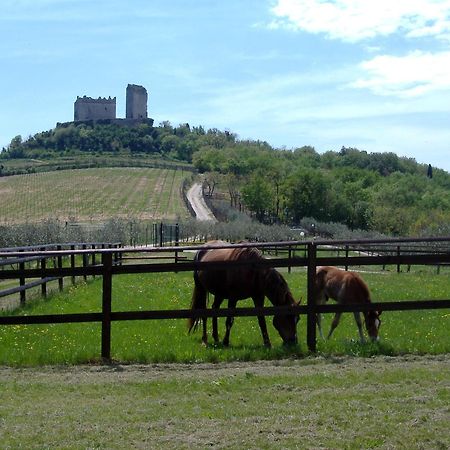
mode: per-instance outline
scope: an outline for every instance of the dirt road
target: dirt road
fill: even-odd
[[[197,220],[204,221],[210,221],[217,222],[217,220],[214,216],[211,210],[207,206],[203,197],[202,191],[202,187],[201,183],[196,183],[187,191],[187,197],[196,215]]]

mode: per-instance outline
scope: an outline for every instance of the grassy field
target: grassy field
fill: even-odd
[[[112,326],[112,356],[115,361],[144,363],[157,362],[210,362],[304,357],[307,353],[305,317],[302,316],[298,327],[299,335],[299,347],[286,350],[281,344],[281,340],[268,319],[273,348],[268,350],[262,346],[262,340],[256,318],[237,318],[232,331],[230,348],[210,346],[205,349],[200,343],[200,333],[187,335],[186,320],[114,322]],[[450,340],[447,335],[450,325],[450,314],[448,310],[387,312],[382,313],[381,341],[377,344],[370,343],[362,345],[358,342],[357,330],[351,314],[344,314],[341,323],[330,341],[318,341],[319,353],[325,355],[362,355],[437,354],[450,353]],[[100,352],[100,324],[70,324],[61,325],[4,326],[0,330],[0,364],[21,366],[47,364],[75,364],[98,361]],[[191,273],[172,274],[145,274],[116,276],[113,280],[113,311],[161,309],[180,309],[189,308],[193,282]],[[446,299],[450,290],[450,280],[447,274],[436,274],[424,269],[423,272],[398,274],[394,272],[364,273],[364,277],[371,288],[374,301],[432,299]],[[91,282],[70,287],[62,294],[56,293],[47,300],[30,303],[20,314],[53,314],[79,312],[96,312],[101,310],[101,278]],[[306,273],[299,271],[285,275],[296,298],[306,298]],[[324,322],[324,330],[328,329],[332,315],[326,315]],[[222,319],[219,323],[219,330],[223,336],[224,324]],[[250,306],[252,301],[243,301],[239,306]]]
[[[97,168],[93,169],[68,170],[4,177],[0,178],[0,223],[16,223],[28,221],[32,222],[50,218],[57,218],[62,221],[103,221],[112,217],[130,217],[138,219],[173,219],[190,216],[180,194],[181,183],[188,173],[181,170],[142,168]]]
[[[230,348],[201,346],[200,334],[188,335],[185,320],[121,322],[112,324],[112,365],[100,362],[100,324],[0,326],[0,402],[1,448],[66,448],[161,448],[165,449],[216,448],[242,449],[315,448],[366,449],[370,448],[445,449],[450,448],[450,381],[450,315],[447,309],[422,312],[386,312],[382,314],[381,343],[360,345],[352,315],[345,314],[331,341],[319,343],[319,356],[307,355],[304,316],[299,324],[300,346],[286,351],[272,325],[268,326],[274,348],[264,349],[256,318],[235,318]],[[189,307],[193,282],[191,273],[118,275],[113,280],[113,310],[176,309]],[[428,268],[410,273],[383,272],[362,274],[370,285],[374,301],[449,298],[450,278],[446,272],[438,275]],[[100,278],[86,283],[80,283],[48,298],[32,302],[17,314],[38,314],[101,311],[101,282]],[[298,269],[290,274],[284,273],[296,298],[306,297],[306,274]],[[220,330],[223,335],[224,325],[221,319]]]
[[[34,449],[51,448],[77,449],[82,448],[160,448],[167,449],[215,448],[246,449],[312,448],[367,449],[374,448],[429,449],[446,449],[450,447],[449,415],[450,393],[450,357],[444,355],[423,357],[317,358],[272,362],[177,365],[158,365],[50,367],[27,369],[0,368],[0,399],[1,447]]]

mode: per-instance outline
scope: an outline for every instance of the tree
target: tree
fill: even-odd
[[[207,189],[206,195],[209,197],[212,197],[214,193],[215,188],[219,181],[221,176],[218,172],[212,171],[207,174],[204,179],[205,183],[205,186]]]
[[[204,146],[195,152],[192,159],[194,165],[200,173],[215,171],[222,173],[224,173],[224,169],[226,164],[226,157],[223,152],[217,149],[208,146]]]
[[[267,179],[257,174],[256,174],[246,183],[242,189],[242,196],[245,206],[251,211],[255,213],[257,219],[262,222],[268,216],[274,201],[273,190]]]
[[[10,145],[9,143],[8,151],[9,157],[14,159],[15,158],[23,158],[25,155],[23,146],[22,141],[22,135],[18,135],[12,139]]]
[[[174,153],[176,152],[181,140],[178,136],[172,135],[167,135],[162,138],[161,143],[161,149],[163,153],[167,154]]]
[[[312,169],[300,169],[290,176],[286,184],[285,193],[286,191],[286,204],[288,212],[294,223],[298,223],[304,217],[313,217],[319,220],[326,219],[327,197],[327,184],[324,177],[320,171]]]
[[[228,191],[230,198],[230,206],[233,207],[237,207],[241,208],[240,201],[239,203],[240,195],[240,180],[235,174],[231,173],[227,174],[226,174],[225,178]]]

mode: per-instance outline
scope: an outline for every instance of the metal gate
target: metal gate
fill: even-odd
[[[152,229],[151,243],[154,247],[175,246],[179,246],[179,224],[167,224],[160,222],[162,223],[154,223]]]

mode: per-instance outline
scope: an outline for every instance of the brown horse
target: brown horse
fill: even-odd
[[[203,269],[194,272],[195,285],[192,297],[191,310],[206,309],[208,292],[214,295],[213,309],[218,309],[224,299],[228,299],[228,308],[235,308],[238,300],[252,297],[255,307],[262,307],[266,295],[274,306],[283,305],[297,305],[284,278],[274,268],[254,267],[247,265],[241,265],[235,268],[225,268]],[[260,251],[255,248],[231,248],[203,249],[198,251],[195,258],[196,261],[209,262],[233,261],[240,262],[262,261],[263,257]],[[279,333],[285,344],[292,344],[297,343],[296,325],[298,320],[298,315],[274,315],[273,324]],[[267,330],[265,318],[262,314],[258,319],[265,347],[270,347],[271,345]],[[231,328],[233,324],[234,317],[226,317],[226,331],[223,342],[223,346],[228,346]],[[213,330],[212,335],[216,345],[219,340],[218,334],[217,317],[213,317]],[[202,342],[207,345],[207,337],[206,318],[202,318],[203,328]],[[196,328],[201,319],[189,319],[189,331]],[[207,246],[230,246],[226,242],[220,241],[207,242]]]
[[[327,302],[329,298],[333,299],[339,304],[364,304],[371,303],[370,294],[368,287],[364,281],[356,272],[344,271],[334,267],[326,267],[317,267],[316,272],[316,286],[317,304],[323,304]],[[381,322],[379,317],[382,312],[374,311],[363,312],[365,319],[365,324],[368,334],[372,341],[378,341],[378,333]],[[357,324],[361,342],[365,342],[363,333],[360,312],[354,312],[354,317]],[[328,336],[329,339],[338,324],[342,313],[337,312],[334,317]],[[320,335],[323,339],[321,324],[321,315],[317,314],[317,321]]]

